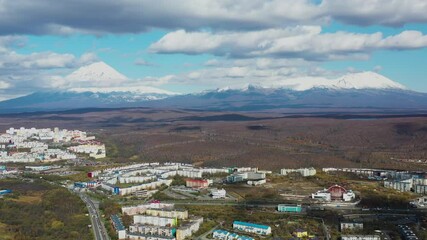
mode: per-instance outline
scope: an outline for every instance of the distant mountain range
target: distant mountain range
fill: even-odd
[[[357,108],[404,109],[427,110],[427,94],[409,90],[402,85],[391,80],[379,74],[371,72],[353,73],[336,79],[313,78],[299,79],[290,79],[272,87],[249,86],[241,89],[235,89],[225,88],[199,93],[182,95],[152,87],[138,86],[125,87],[71,88],[66,91],[44,92],[37,92],[21,97],[0,102],[0,113],[6,113],[65,110],[81,108],[109,108],[132,107],[183,108],[210,110],[239,110],[244,111],[265,110],[281,108],[328,108],[332,109]],[[95,81],[120,83],[128,80],[125,76],[119,73],[105,63],[96,63],[79,69],[66,77],[78,81]]]

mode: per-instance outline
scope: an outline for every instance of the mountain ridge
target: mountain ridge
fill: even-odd
[[[283,108],[379,108],[427,109],[427,93],[421,93],[410,90],[402,85],[374,72],[366,72],[352,73],[333,79],[328,79],[320,77],[314,77],[302,79],[286,79],[271,86],[249,85],[242,88],[233,88],[229,87],[189,94],[179,94],[150,86],[136,85],[126,77],[104,62],[97,62],[80,68],[69,75],[65,78],[81,78],[76,80],[78,85],[87,81],[92,81],[98,86],[76,86],[58,91],[37,92],[21,97],[0,102],[0,113],[30,111],[63,110],[86,108],[112,108],[131,107],[184,108],[218,110],[256,111]],[[103,81],[111,81],[105,87]]]

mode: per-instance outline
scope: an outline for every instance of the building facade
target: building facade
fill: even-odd
[[[267,235],[271,234],[271,228],[270,226],[257,224],[245,222],[238,221],[234,221],[233,224],[233,229],[246,232],[251,233],[262,235]]]

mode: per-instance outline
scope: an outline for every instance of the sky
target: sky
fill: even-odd
[[[12,98],[39,91],[60,91],[76,88],[149,86],[179,93],[187,93],[226,87],[241,87],[250,84],[265,86],[275,86],[286,79],[297,79],[301,81],[315,77],[329,79],[357,72],[370,71],[376,72],[415,91],[427,92],[427,1],[423,0],[199,0],[120,0],[70,0],[66,1],[46,0],[31,1],[23,0],[0,0],[0,100]],[[80,68],[100,61],[105,62],[127,78],[123,82],[105,78],[104,82],[71,78],[70,74]]]

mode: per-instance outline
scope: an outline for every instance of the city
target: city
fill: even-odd
[[[356,168],[285,168],[274,171],[255,167],[198,167],[188,163],[160,162],[106,165],[102,163],[108,155],[104,145],[99,142],[94,143],[95,137],[88,137],[86,132],[75,130],[10,128],[2,137],[8,157],[14,152],[23,152],[45,154],[52,145],[66,150],[62,154],[74,154],[72,158],[60,158],[58,153],[54,161],[41,157],[26,162],[19,158],[1,158],[0,178],[9,181],[42,181],[59,186],[78,196],[85,202],[90,220],[89,228],[93,229],[95,239],[174,239],[181,240],[189,238],[204,239],[254,239],[274,237],[284,237],[288,239],[366,239],[392,239],[396,236],[416,236],[415,232],[423,233],[420,227],[426,220],[423,216],[427,210],[427,174],[421,171]],[[12,198],[17,190],[12,187],[0,191],[1,198]],[[90,165],[81,159],[100,160],[100,165]],[[234,211],[245,211],[251,214],[240,216]]]
[[[122,1],[84,0],[0,0],[0,240],[427,240],[427,0],[126,0]]]

